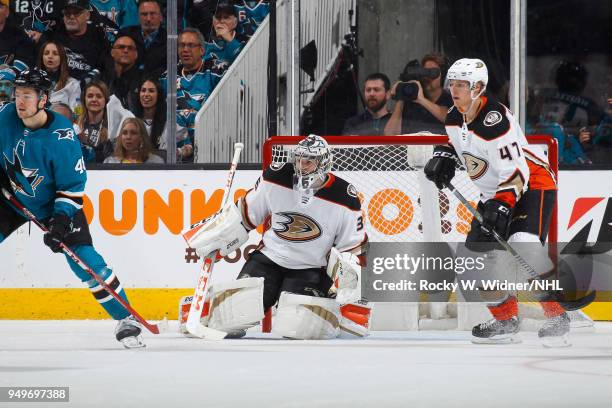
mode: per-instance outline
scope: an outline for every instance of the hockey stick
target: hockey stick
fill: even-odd
[[[194,336],[205,339],[214,340],[222,340],[228,333],[208,327],[201,324],[200,319],[205,301],[205,297],[209,286],[208,284],[211,278],[217,251],[205,256],[203,265],[199,275],[197,283],[188,315],[186,326],[188,332]],[[241,143],[234,143],[234,153],[228,175],[221,206],[223,209],[229,198],[240,155],[244,145]]]
[[[528,274],[531,279],[536,279],[540,280],[541,278],[531,265],[502,237],[493,229],[491,232],[496,241],[501,244],[504,249],[510,253],[522,269]],[[554,295],[550,294],[546,297],[542,299],[536,299],[539,301],[556,301],[567,311],[569,311],[581,309],[593,302],[596,296],[596,291],[594,290],[581,298],[571,301],[564,301],[555,299]],[[483,218],[480,212],[465,198],[461,192],[457,190],[451,182],[447,182],[445,185],[476,219],[479,223],[483,224]]]
[[[139,322],[153,334],[157,334],[167,329],[167,324],[161,323],[157,324],[149,323],[139,314],[112,288],[94,271],[73,251],[64,243],[60,241],[60,247],[63,253],[71,259],[82,269],[89,275],[108,293],[113,297]],[[3,187],[2,192],[5,198],[27,218],[39,227],[43,233],[48,233],[49,229],[41,222],[39,221],[37,217],[18,201],[16,197]]]

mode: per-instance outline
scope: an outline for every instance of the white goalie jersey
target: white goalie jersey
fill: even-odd
[[[503,201],[513,207],[528,188],[556,189],[554,176],[549,167],[546,153],[541,146],[529,145],[527,140],[518,123],[509,110],[503,105],[481,96],[482,105],[474,120],[466,126],[463,120],[463,115],[454,107],[449,110],[445,125],[450,141],[471,179],[479,190],[483,202],[493,198]]]
[[[350,252],[359,255],[367,242],[362,211],[356,188],[344,180],[330,173],[327,181],[317,192],[308,204],[300,204],[293,188],[293,180],[294,170],[291,164],[274,164],[265,170],[254,186],[239,203],[245,225],[251,230],[261,224],[265,224],[260,251],[278,265],[291,269],[302,269],[323,267],[327,266],[327,255],[333,246],[341,252]]]

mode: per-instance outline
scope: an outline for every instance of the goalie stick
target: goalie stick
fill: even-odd
[[[64,243],[61,241],[60,246],[63,253],[69,257],[101,286],[113,297],[140,323],[154,335],[167,330],[167,320],[157,324],[148,322],[138,313],[112,288],[94,271],[73,251]],[[27,218],[40,228],[44,234],[49,232],[48,228],[30,211],[18,201],[16,197],[3,187],[1,192],[7,200],[15,207]]]
[[[491,232],[494,238],[501,244],[504,249],[510,253],[522,269],[528,274],[531,279],[542,279],[539,275],[512,246],[493,229]],[[571,301],[556,300],[553,294],[549,294],[545,299],[536,299],[539,301],[555,301],[559,303],[564,310],[571,311],[581,309],[593,302],[596,296],[596,291],[593,290],[581,298]],[[483,218],[480,212],[465,198],[461,192],[457,190],[451,182],[447,182],[445,185],[476,219],[478,222],[482,224]]]
[[[221,340],[228,334],[224,332],[202,325],[200,319],[204,305],[206,296],[214,265],[217,251],[215,251],[205,257],[198,279],[187,318],[186,327],[189,333],[197,337],[210,340]],[[228,175],[221,206],[222,209],[228,201],[240,155],[244,145],[241,143],[234,143],[234,153]],[[199,224],[203,224],[204,220],[192,226],[191,231]]]

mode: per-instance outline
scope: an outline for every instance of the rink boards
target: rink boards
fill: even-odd
[[[180,234],[189,225],[213,213],[220,207],[227,171],[169,170],[133,171],[89,171],[84,209],[89,222],[95,246],[117,273],[135,307],[148,318],[158,319],[166,315],[170,318],[176,318],[178,297],[192,293],[199,267],[194,253],[187,248]],[[42,243],[42,234],[33,226],[25,225],[0,245],[0,319],[87,319],[106,318],[90,294],[73,275],[61,255],[52,254]],[[607,187],[611,171],[563,171],[560,175],[559,210],[559,240],[565,242],[580,234],[586,234],[588,242],[596,242],[601,233],[612,221],[608,201],[612,202],[612,194]],[[234,279],[244,262],[245,250],[249,252],[260,239],[259,234],[252,234],[249,243],[241,252],[216,264],[213,282]],[[241,196],[254,184],[260,172],[242,170],[237,173],[234,185],[234,198]],[[612,320],[612,307],[607,303],[598,303],[588,309],[589,315],[600,320]]]

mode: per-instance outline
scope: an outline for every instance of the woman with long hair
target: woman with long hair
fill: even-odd
[[[152,154],[152,146],[143,121],[137,118],[126,118],[123,122],[120,128],[113,155],[106,158],[104,163],[163,163],[163,159],[156,155]]]
[[[99,80],[93,80],[82,89],[81,98],[84,104],[84,110],[82,116],[78,119],[75,129],[80,139],[84,157],[86,162],[91,163],[91,162],[100,163],[112,153],[113,147],[108,135],[108,118],[106,106],[109,100],[109,91],[107,85],[103,82]]]
[[[79,81],[69,75],[68,61],[66,51],[62,44],[54,41],[46,41],[40,48],[37,60],[37,66],[46,71],[49,77],[54,82],[54,87],[50,95],[50,103],[61,102],[69,106],[71,110],[80,116],[82,109],[80,96],[81,92]]]
[[[136,117],[141,119],[144,123],[146,129],[152,143],[153,149],[160,150],[166,150],[167,146],[167,142],[165,129],[166,119],[166,104],[161,86],[157,80],[152,78],[146,78],[139,84],[139,98],[134,112]]]

